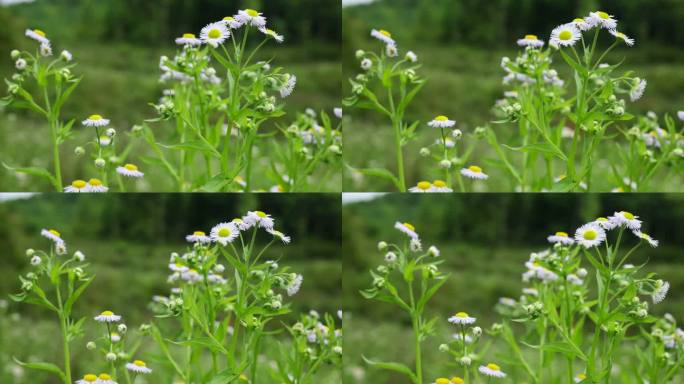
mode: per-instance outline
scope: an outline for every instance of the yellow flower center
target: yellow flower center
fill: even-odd
[[[221,31],[218,29],[211,29],[208,33],[208,37],[212,39],[217,39],[221,37]]]
[[[605,222],[610,221],[606,218],[604,217],[600,217],[596,219],[596,221]]]
[[[132,363],[135,365],[139,367],[145,367],[146,365],[146,363],[144,361],[140,360],[136,360]]]
[[[244,381],[248,381],[248,379],[246,375],[244,374],[240,374],[239,379]]]
[[[577,379],[581,380],[585,380],[587,377],[587,375],[583,373],[582,373],[578,375],[577,378]]]
[[[468,168],[468,169],[473,172],[478,173],[482,173],[482,169],[478,166],[473,165]]]
[[[259,12],[253,9],[246,9],[245,12],[251,17],[257,17],[259,14]]]
[[[380,29],[382,30],[377,31],[381,34],[389,38],[391,38],[391,33],[385,30],[384,30]]]
[[[575,23],[583,23],[586,21],[582,18],[577,18],[572,21]]]
[[[124,168],[129,171],[137,171],[138,169],[138,167],[136,165],[132,164],[127,164],[123,166],[125,167]]]
[[[192,39],[194,39],[196,36],[194,34],[190,33],[186,33],[182,35],[183,38]]]
[[[201,231],[195,231],[194,230],[193,235],[198,236],[205,236],[205,232]]]
[[[109,374],[103,373],[99,375],[99,379],[104,380],[111,380],[112,378]]]
[[[458,377],[454,377],[451,379],[451,383],[454,384],[464,384],[465,382],[462,378]]]
[[[556,234],[554,235],[561,237],[568,237],[568,234],[565,232],[556,232]]]
[[[444,181],[440,180],[435,180],[433,183],[434,186],[439,188],[443,188],[446,187],[446,183]]]
[[[262,211],[255,211],[255,213],[258,217],[263,218],[265,218],[267,215]]]
[[[487,368],[488,368],[494,371],[499,371],[501,370],[499,366],[498,365],[493,363],[489,363],[488,365],[487,363]]]
[[[274,30],[270,29],[266,29],[266,33],[273,36],[274,35],[276,35],[276,32]]]
[[[415,227],[411,224],[409,223],[403,223],[403,225],[407,228],[412,231],[415,231]]]
[[[88,117],[89,120],[98,121],[103,119],[104,118],[100,115],[98,114],[94,114]]]
[[[236,176],[234,179],[235,182],[242,182],[245,180],[240,176]]]
[[[51,228],[48,232],[58,237],[61,237],[61,234],[56,230],[52,229]]]
[[[625,34],[621,32],[617,32],[616,35],[616,37],[624,40],[625,38],[626,40],[626,36]]]
[[[449,384],[449,379],[445,378],[439,378],[435,380],[435,384]]]
[[[229,16],[226,17],[225,18],[224,16],[223,21],[227,21],[230,22],[236,20],[233,17]]]
[[[111,311],[107,310],[101,313],[102,316],[111,316],[115,314]]]
[[[465,312],[459,312],[454,315],[454,316],[460,318],[467,318],[470,316]]]
[[[236,218],[231,221],[237,223],[242,223],[243,221],[243,220],[239,218]]]
[[[537,35],[526,35],[525,38],[525,40],[538,40],[538,39]]]
[[[90,382],[94,382],[99,378],[96,375],[92,374],[86,374],[83,379],[85,381]]]
[[[572,39],[573,35],[573,33],[572,32],[568,30],[563,30],[559,35],[560,40],[562,40],[567,41]]]
[[[189,271],[187,272],[193,273],[197,273],[197,270],[195,269],[189,269]]]
[[[112,332],[112,338],[117,337],[121,336],[117,333],[115,332],[114,332]]]
[[[92,186],[102,186],[102,181],[96,178],[92,178],[87,182]]]
[[[417,187],[422,190],[427,190],[431,188],[431,186],[430,182],[424,181],[422,181],[417,184]]]
[[[608,13],[601,11],[600,11],[596,13],[600,18],[605,20],[610,18],[610,15]]]
[[[76,180],[72,182],[72,185],[74,188],[81,189],[85,188],[87,184],[85,181],[81,180]]]
[[[594,230],[591,229],[586,231],[585,232],[583,236],[586,240],[594,240],[598,237],[598,233]]]
[[[557,181],[561,181],[565,179],[567,176],[564,174],[560,175],[557,179]]]
[[[38,29],[34,29],[33,32],[38,35],[42,37],[46,37],[45,31],[44,33],[43,31]]]
[[[634,215],[633,214],[629,212],[623,211],[622,213],[624,217],[625,218],[629,220],[633,220],[634,219]]]
[[[434,121],[441,121],[439,122],[447,121],[448,119],[448,117],[443,115],[442,115],[435,117]]]
[[[231,234],[231,230],[229,228],[223,227],[225,228],[221,228],[218,232],[219,237],[227,237]]]

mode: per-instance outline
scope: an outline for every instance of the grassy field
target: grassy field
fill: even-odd
[[[412,185],[421,180],[430,180],[444,176],[432,162],[419,156],[419,148],[433,143],[438,136],[424,124],[437,115],[444,114],[458,121],[458,126],[467,136],[478,126],[483,126],[496,119],[490,111],[496,100],[502,97],[504,89],[500,81],[504,74],[499,64],[503,56],[515,57],[516,50],[486,49],[456,45],[436,45],[432,43],[421,43],[414,46],[403,44],[399,40],[399,47],[404,51],[411,49],[417,54],[422,67],[418,71],[428,82],[407,111],[406,121],[419,120],[418,139],[408,144],[404,151],[407,184]],[[673,115],[684,107],[684,94],[680,91],[684,85],[684,51],[637,42],[635,48],[613,52],[605,61],[614,63],[624,59],[622,71],[632,70],[639,76],[649,81],[645,96],[635,104],[628,103],[628,111],[635,114],[644,114],[648,111],[654,111],[660,116],[666,113]],[[347,114],[350,118],[345,127],[345,148],[356,148],[345,155],[345,162],[356,168],[371,168],[383,166],[395,171],[395,156],[393,146],[393,132],[389,123],[375,114],[356,109],[348,109]],[[483,191],[510,191],[514,188],[504,170],[491,167],[485,160],[495,159],[496,155],[486,142],[478,142],[471,158],[476,163],[481,163],[491,176],[487,183],[478,183],[477,187]],[[343,190],[350,191],[385,191],[393,189],[385,180],[346,172]],[[344,45],[344,63],[343,72],[346,79],[360,71],[354,56],[354,49],[378,50],[381,45],[367,40],[356,39],[357,46]],[[673,172],[655,183],[658,191],[677,191],[684,180],[681,173]],[[607,191],[616,186],[607,164],[602,164],[601,176],[595,177],[598,190]],[[510,124],[495,126],[500,143],[505,143],[517,134],[517,128]],[[567,66],[559,57],[555,61],[562,79],[572,83]],[[617,157],[606,148],[601,155],[614,162]],[[358,30],[353,35],[365,36],[367,32]],[[349,84],[345,82],[345,95],[349,94]],[[472,141],[477,139],[468,137],[464,140]],[[564,169],[558,167],[558,175]]]

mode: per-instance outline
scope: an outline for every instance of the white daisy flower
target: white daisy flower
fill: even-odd
[[[388,44],[385,49],[387,57],[397,57],[398,55],[398,50],[396,45],[392,44]]]
[[[175,43],[178,45],[183,45],[183,46],[187,45],[192,46],[198,46],[202,44],[202,40],[196,37],[194,34],[190,33],[185,33],[180,37],[175,39]]]
[[[74,180],[70,185],[64,188],[64,192],[69,193],[86,193],[90,192],[90,189],[87,182],[83,180]]]
[[[619,225],[614,221],[604,217],[599,217],[593,222],[601,227],[606,230],[611,230],[617,227]]]
[[[96,178],[91,178],[88,182],[88,187],[90,192],[95,193],[104,193],[108,191],[108,187],[104,186],[101,180]]]
[[[523,39],[519,39],[517,40],[517,44],[522,47],[530,47],[539,48],[544,46],[544,41],[537,39],[539,38],[535,35],[526,35]]]
[[[242,25],[251,25],[260,28],[264,27],[266,24],[266,18],[262,16],[263,14],[253,9],[247,9],[243,10],[240,10],[236,16],[235,15],[235,20]]]
[[[472,165],[467,168],[463,168],[460,172],[463,176],[474,179],[486,180],[489,176],[487,174],[483,173],[482,169],[478,166],[474,165]]]
[[[111,143],[112,142],[112,138],[106,135],[101,135],[98,141],[100,146],[109,146]]]
[[[581,373],[574,378],[574,382],[576,383],[580,383],[585,380],[587,379],[587,375],[583,373]]]
[[[277,230],[275,230],[267,229],[266,231],[271,234],[275,237],[279,238],[284,244],[289,244],[291,241],[291,237],[286,235],[281,232]]]
[[[441,180],[434,180],[432,184],[433,192],[442,193],[448,193],[453,192],[453,189],[449,188],[445,182]]]
[[[629,212],[625,211],[617,212],[610,218],[619,226],[626,227],[633,231],[640,230],[642,221],[638,220],[639,215],[638,217]]]
[[[62,51],[60,54],[60,58],[65,61],[67,62],[71,62],[73,58],[73,56],[70,52],[66,50],[62,50]]]
[[[237,29],[241,27],[243,25],[233,17],[232,16],[228,16],[223,18],[222,22],[232,29]]]
[[[25,59],[20,58],[16,60],[15,65],[16,69],[21,70],[25,69],[27,65],[27,63]]]
[[[41,231],[41,235],[51,240],[56,243],[62,243],[65,241],[61,238],[61,234],[57,231],[53,229],[42,229]]]
[[[47,39],[46,34],[42,30],[36,29],[32,30],[28,29],[24,32],[26,36],[39,42],[42,44],[49,44],[49,39]]]
[[[115,314],[111,311],[107,310],[105,311],[104,311],[99,315],[95,317],[94,318],[95,321],[108,323],[117,322],[121,320],[121,316]]]
[[[586,31],[592,28],[592,26],[586,19],[582,18],[575,18],[572,23],[581,31]]]
[[[368,58],[364,58],[361,62],[361,64],[360,65],[363,70],[369,70],[372,66],[372,60]]]
[[[98,379],[97,384],[118,384],[112,379],[111,375],[110,375],[106,373],[101,373],[98,377]]]
[[[644,79],[640,79],[636,78],[635,84],[630,91],[630,99],[633,103],[634,102],[640,99],[643,95],[645,91],[647,85],[647,81]]]
[[[87,119],[82,121],[83,126],[100,127],[107,126],[110,122],[110,120],[104,118],[100,115],[98,114],[94,114],[90,116]]]
[[[633,230],[633,234],[639,238],[648,242],[650,246],[654,248],[658,246],[659,242],[658,240],[654,239],[649,235],[639,230],[635,230],[634,232]]]
[[[591,12],[587,18],[587,22],[594,27],[598,27],[609,30],[615,30],[617,27],[617,20],[613,18],[613,16],[605,12],[601,11],[597,11],[595,12]]]
[[[432,256],[433,257],[439,257],[440,255],[440,251],[437,247],[433,245],[428,248],[428,254]]]
[[[506,377],[506,375],[497,364],[491,363],[490,363],[485,366],[486,365],[482,365],[478,368],[479,372],[487,376],[498,378],[502,378]]]
[[[117,333],[116,332],[112,332],[111,335],[111,341],[114,343],[119,342],[121,340],[121,336]]]
[[[280,89],[279,91],[281,98],[284,98],[290,96],[294,90],[297,81],[297,77],[293,74],[289,74],[288,76],[287,74],[287,79]]]
[[[300,289],[303,282],[303,276],[300,274],[296,274],[290,283],[286,288],[288,296],[292,296],[296,294]]]
[[[584,282],[583,280],[576,275],[574,274],[569,274],[566,278],[566,280],[570,283],[574,285],[581,286]]]
[[[566,46],[571,46],[575,44],[581,37],[581,33],[577,27],[572,23],[567,23],[557,27],[552,31],[550,41],[550,45],[557,47]]]
[[[556,232],[555,234],[547,237],[548,242],[551,243],[560,243],[564,245],[570,245],[574,243],[574,241],[571,237],[570,238],[566,232]]]
[[[188,269],[187,271],[183,272],[180,273],[180,275],[181,279],[187,282],[191,283],[198,282],[202,280],[202,275],[195,269]]]
[[[385,30],[379,30],[373,29],[371,32],[371,36],[382,41],[383,42],[388,45],[395,45],[395,40],[391,37],[391,33]]]
[[[281,43],[284,41],[284,36],[277,33],[274,30],[266,28],[259,28],[259,31],[268,36],[272,37],[276,42]]]
[[[448,116],[440,115],[436,117],[432,120],[433,121],[428,122],[428,126],[435,128],[449,128],[453,127],[456,123],[457,122],[453,120],[449,120]]]
[[[459,312],[448,318],[448,322],[453,324],[466,325],[472,324],[476,322],[476,318],[471,317],[465,312]]]
[[[118,173],[124,176],[136,178],[140,178],[144,176],[144,173],[143,173],[139,171],[137,166],[133,164],[125,164],[124,166],[120,166],[116,168],[117,173]]]
[[[617,38],[624,41],[626,45],[631,46],[635,45],[635,40],[632,38],[630,38],[623,33],[615,30],[609,30],[609,33],[616,37]]]
[[[591,222],[584,225],[577,229],[575,236],[575,240],[586,248],[594,247],[599,245],[606,240],[606,235],[604,229],[595,223]]]
[[[418,61],[417,55],[412,51],[408,51],[405,56],[405,59],[410,62],[414,63]]]
[[[234,218],[231,222],[238,230],[243,231],[244,231],[250,228],[251,226],[252,225],[240,218]]]
[[[254,226],[266,229],[273,229],[274,224],[274,220],[271,216],[262,211],[248,211],[247,215],[242,219],[251,226]]]
[[[81,379],[76,381],[76,384],[96,384],[98,380],[98,379],[97,375],[93,374],[87,374]]]
[[[409,192],[414,193],[428,193],[433,192],[432,184],[430,182],[426,181],[421,181],[416,184],[416,186],[409,188]]]
[[[206,232],[200,231],[195,231],[191,234],[186,236],[186,241],[190,242],[191,243],[195,243],[206,244],[211,242],[211,238],[204,233]]]
[[[145,362],[141,360],[136,360],[131,363],[127,363],[126,368],[130,371],[140,374],[148,374],[152,372],[152,370],[151,369],[147,367]]]
[[[522,292],[526,295],[538,297],[538,290],[533,288],[523,288]]]
[[[187,266],[177,261],[169,264],[169,269],[175,272],[179,272],[182,273],[188,271],[189,269]]]
[[[502,297],[500,298],[499,299],[499,304],[510,307],[515,307],[517,304],[516,300],[511,298],[506,297]]]
[[[215,22],[208,25],[201,29],[200,35],[200,39],[205,43],[210,45],[215,48],[217,47],[230,37],[230,32],[224,23],[220,22]]]
[[[684,111],[678,111],[677,114],[678,118],[682,121],[684,121]]]
[[[385,262],[389,264],[390,264],[394,263],[397,259],[397,257],[395,253],[393,252],[388,252],[384,257]]]
[[[652,295],[652,301],[654,304],[658,304],[664,300],[669,290],[670,286],[669,282],[661,280],[657,280],[656,283],[655,290]]]
[[[412,224],[408,223],[405,223],[395,222],[394,228],[399,230],[407,235],[412,239],[418,239],[419,235],[415,232],[415,228]]]
[[[217,242],[224,246],[236,239],[239,235],[239,230],[237,226],[233,223],[228,223],[224,222],[218,224],[212,228],[210,233],[210,237],[212,241]]]

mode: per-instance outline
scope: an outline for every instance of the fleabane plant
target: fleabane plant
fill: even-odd
[[[415,131],[419,124],[418,120],[411,123],[405,122],[405,111],[426,82],[415,72],[419,68],[417,55],[413,51],[408,51],[404,54],[400,54],[397,44],[389,31],[373,29],[371,35],[383,44],[379,52],[365,51],[360,50],[356,52],[356,57],[359,61],[362,72],[350,80],[352,94],[343,100],[344,106],[373,110],[389,120],[394,132],[394,148],[396,156],[396,173],[385,168],[353,170],[367,175],[381,177],[391,182],[399,191],[406,192],[407,188],[404,171],[403,147],[415,138]]]
[[[35,41],[37,45],[35,52],[13,50],[10,55],[15,64],[16,72],[8,79],[4,79],[7,85],[8,95],[0,100],[0,105],[29,110],[44,118],[48,125],[52,152],[52,170],[39,167],[14,167],[3,163],[7,169],[15,172],[41,177],[49,181],[55,190],[61,192],[63,188],[60,148],[63,143],[70,138],[75,120],[64,121],[62,115],[62,108],[81,81],[81,77],[74,76],[71,71],[76,65],[70,52],[64,50],[58,56],[54,58],[52,43],[44,31],[37,29],[30,29],[25,32],[26,37]]]
[[[253,191],[264,180],[254,180],[254,171],[259,144],[272,135],[259,129],[266,123],[285,114],[282,101],[293,93],[297,82],[296,76],[266,62],[254,61],[261,47],[268,43],[283,43],[284,37],[268,27],[264,14],[252,9],[247,9],[205,26],[198,35],[187,33],[176,39],[176,44],[181,47],[174,58],[162,57],[159,64],[162,74],[160,81],[168,86],[159,102],[153,105],[159,116],[147,122],[164,121],[173,122],[174,130],[171,143],[165,144],[158,142],[154,130],[146,125],[143,131],[143,136],[155,153],[155,163],[161,166],[176,182],[178,190],[233,191]],[[278,173],[275,178],[277,185],[283,184],[284,175]],[[253,47],[250,42],[255,39],[261,41]]]
[[[152,329],[152,334],[167,359],[166,368],[186,382],[197,382],[208,377],[218,382],[230,382],[242,379],[252,382],[260,382],[258,358],[270,332],[267,325],[290,311],[286,298],[298,293],[303,281],[303,275],[290,272],[287,267],[281,267],[276,260],[263,260],[264,253],[275,243],[289,244],[292,238],[275,229],[275,219],[262,211],[250,211],[245,216],[217,224],[208,232],[196,231],[185,238],[192,246],[182,254],[172,253],[168,266],[171,272],[167,281],[173,285],[170,295],[156,297],[154,301],[158,317],[177,320],[181,332],[166,336],[161,319]],[[297,372],[284,371],[279,374],[282,378],[292,374],[302,379],[310,380],[322,361],[332,358],[327,350],[300,351],[316,361],[309,369],[300,364],[294,367],[282,361],[281,366]],[[331,348],[340,343],[329,322],[314,329],[302,326],[315,340],[325,340]],[[176,347],[182,351],[182,359],[170,351]],[[264,234],[269,241],[265,244],[260,243]]]
[[[658,247],[658,241],[646,233],[638,216],[626,211],[620,211],[611,216],[598,218],[577,228],[574,233],[557,232],[547,237],[553,248],[531,254],[522,277],[525,284],[520,299],[502,298],[496,308],[506,319],[492,328],[492,333],[500,335],[510,349],[509,355],[516,364],[517,376],[535,383],[558,382],[593,383],[630,382],[670,383],[680,371],[684,357],[682,350],[682,333],[671,314],[659,319],[650,313],[650,305],[657,305],[665,299],[670,285],[652,273],[644,274],[646,264],[634,265],[629,262],[642,246]],[[533,348],[531,353],[524,353],[529,347]]]
[[[437,247],[431,246],[424,252],[420,238],[414,226],[409,223],[403,223],[397,222],[394,227],[406,237],[397,243],[389,243],[382,241],[378,243],[378,250],[384,253],[384,259],[385,263],[370,272],[373,279],[371,287],[360,292],[364,298],[393,304],[403,311],[411,320],[415,354],[415,366],[411,368],[401,363],[395,362],[383,362],[363,358],[368,364],[379,368],[398,372],[406,376],[414,383],[423,384],[422,345],[426,338],[434,332],[434,324],[438,318],[428,319],[425,314],[426,305],[433,296],[447,280],[448,276],[440,273],[438,266],[443,262],[439,258],[440,252]]]
[[[559,26],[551,32],[548,44],[532,34],[518,40],[518,45],[525,49],[514,59],[502,58],[501,66],[506,73],[503,82],[507,88],[503,98],[496,103],[495,112],[500,119],[495,124],[517,124],[519,139],[506,145],[500,144],[494,129],[486,128],[484,135],[499,157],[501,166],[511,177],[515,188],[521,191],[577,191],[593,189],[595,175],[601,161],[607,160],[606,153],[617,153],[622,165],[612,164],[614,187],[627,191],[646,190],[655,176],[667,167],[680,169],[682,153],[681,129],[677,130],[673,118],[665,117],[666,130],[657,124],[638,124],[627,130],[623,125],[635,117],[628,112],[628,103],[638,101],[645,93],[647,81],[630,72],[618,73],[621,63],[610,64],[603,60],[617,46],[633,46],[636,41],[619,31],[617,19],[604,12],[598,11]],[[561,58],[571,69],[573,76],[571,81],[563,80],[554,67],[553,58]],[[602,49],[598,39],[605,34],[614,41],[608,48]],[[506,150],[513,151],[521,157],[513,161]]]

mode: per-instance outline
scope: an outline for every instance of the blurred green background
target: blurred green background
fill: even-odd
[[[557,231],[573,233],[577,227],[597,217],[624,210],[640,215],[644,230],[660,241],[659,248],[641,247],[629,260],[636,265],[648,261],[645,272],[654,272],[672,284],[666,301],[650,307],[654,314],[672,313],[679,322],[684,322],[684,240],[679,223],[684,219],[684,194],[641,194],[635,195],[599,194],[482,194],[432,195],[390,194],[372,201],[343,205],[343,292],[345,313],[345,378],[356,383],[409,383],[402,377],[369,367],[361,360],[361,354],[373,360],[396,361],[413,366],[413,347],[410,319],[396,307],[386,303],[365,300],[358,291],[370,287],[372,279],[368,271],[383,263],[383,254],[376,249],[377,241],[402,242],[405,236],[393,228],[395,221],[412,223],[421,237],[424,248],[434,245],[440,249],[443,263],[439,270],[450,274],[450,278],[427,307],[427,318],[438,317],[436,335],[429,338],[424,348],[425,381],[450,376],[460,372],[445,354],[437,351],[439,344],[450,341],[453,330],[445,319],[459,311],[465,311],[478,319],[478,325],[485,329],[501,319],[493,310],[500,297],[519,298],[522,286],[521,275],[531,252],[540,251],[547,247],[546,237]],[[630,235],[629,248],[637,242]],[[498,356],[495,347],[490,359]]]
[[[75,307],[74,316],[89,318],[107,308],[122,314],[130,329],[136,329],[141,323],[151,321],[153,314],[148,308],[153,295],[168,295],[170,287],[166,282],[170,252],[182,252],[188,244],[184,242],[185,235],[197,230],[209,231],[214,224],[245,214],[247,210],[262,210],[273,215],[277,228],[292,237],[291,245],[276,244],[263,256],[270,259],[279,259],[282,266],[291,266],[292,271],[305,276],[301,291],[287,301],[292,303],[293,314],[279,320],[289,323],[300,313],[313,309],[334,314],[341,306],[341,211],[338,194],[295,194],[289,195],[267,194],[120,194],[71,196],[66,194],[37,195],[24,199],[6,201],[14,196],[0,193],[0,229],[0,300],[10,304],[6,309],[0,304],[0,383],[54,383],[35,371],[25,371],[22,377],[12,375],[17,366],[10,361],[13,356],[25,361],[33,359],[55,362],[61,361],[60,343],[55,343],[54,335],[58,333],[58,321],[40,307],[10,302],[7,295],[19,291],[18,275],[30,271],[28,259],[24,254],[26,248],[45,249],[49,244],[39,233],[42,228],[57,228],[71,251],[82,250],[90,264],[89,271],[97,276]],[[86,321],[86,337],[76,340],[72,347],[76,373],[102,365],[102,357],[86,350],[85,345],[99,329],[94,322]],[[150,356],[158,356],[153,340],[149,338],[144,341],[143,350]],[[265,236],[259,238],[263,245],[269,238]]]
[[[275,120],[284,126],[293,121],[297,111],[303,112],[305,108],[324,109],[330,116],[341,100],[340,39],[341,30],[339,0],[167,0],[157,1],[135,0],[38,0],[28,3],[0,7],[0,78],[10,77],[14,70],[14,63],[9,56],[11,49],[35,49],[35,42],[23,36],[26,28],[39,28],[48,34],[57,55],[63,48],[72,52],[78,65],[73,72],[85,77],[64,108],[64,120],[75,118],[79,121],[94,113],[99,113],[111,119],[113,125],[121,134],[145,119],[156,117],[156,113],[148,104],[158,100],[165,86],[159,82],[159,56],[174,56],[177,48],[173,40],[187,31],[198,34],[204,25],[236,13],[239,9],[254,8],[263,12],[272,28],[286,36],[284,44],[268,43],[260,52],[258,59],[267,60],[298,76],[297,90],[286,101],[287,115]],[[47,168],[50,157],[49,131],[45,122],[26,112],[12,109],[0,113],[0,160],[14,166],[38,166]],[[73,155],[74,148],[91,139],[91,132],[77,127],[75,137],[62,146],[63,177],[66,182],[94,172],[90,160],[78,159]],[[49,191],[47,182],[33,178],[19,178],[0,166],[0,191]],[[139,190],[165,191],[171,188],[171,180],[162,172],[147,172]],[[144,141],[139,140],[131,158],[149,152]],[[155,123],[157,138],[163,142],[165,125]],[[273,184],[265,180],[261,188],[268,188]],[[4,84],[0,96],[7,95]]]
[[[419,149],[434,142],[438,137],[425,124],[437,115],[444,114],[458,121],[458,127],[466,134],[472,133],[474,129],[496,119],[491,112],[492,105],[503,95],[501,60],[503,56],[514,58],[519,51],[515,41],[527,34],[535,34],[546,41],[554,27],[595,10],[602,9],[617,17],[619,30],[636,39],[634,48],[619,47],[606,57],[605,62],[614,63],[624,60],[619,72],[633,70],[637,76],[647,79],[648,85],[644,98],[635,103],[627,103],[627,110],[634,114],[644,114],[648,111],[673,114],[684,109],[684,26],[684,2],[677,0],[561,0],[377,0],[370,3],[342,8],[343,74],[346,79],[361,72],[354,54],[357,49],[379,51],[383,44],[370,37],[370,30],[376,28],[389,30],[397,42],[401,56],[408,50],[415,51],[422,66],[417,72],[429,80],[407,111],[406,121],[420,120],[418,139],[405,147],[406,180],[408,185],[414,185],[419,181],[443,178],[434,162],[419,157]],[[346,111],[350,119],[346,124],[345,147],[358,149],[346,153],[345,160],[355,168],[387,166],[395,172],[393,132],[388,122],[373,112],[354,109]],[[477,187],[487,191],[512,191],[514,187],[505,173],[485,162],[483,158],[495,158],[494,154],[483,141],[470,158],[492,176],[486,183],[478,183]],[[390,191],[393,187],[382,179],[345,174],[344,191]],[[683,181],[681,173],[674,172],[653,191],[678,191]],[[517,128],[508,124],[495,126],[500,143],[505,143],[518,133]],[[560,57],[555,57],[555,67],[566,82],[572,84],[572,77],[567,66]],[[607,191],[617,186],[612,177],[595,177],[596,186]],[[612,37],[604,31],[599,42],[603,50],[610,45]],[[350,95],[350,84],[344,80],[344,95]],[[600,154],[612,159],[611,154],[605,151]]]

